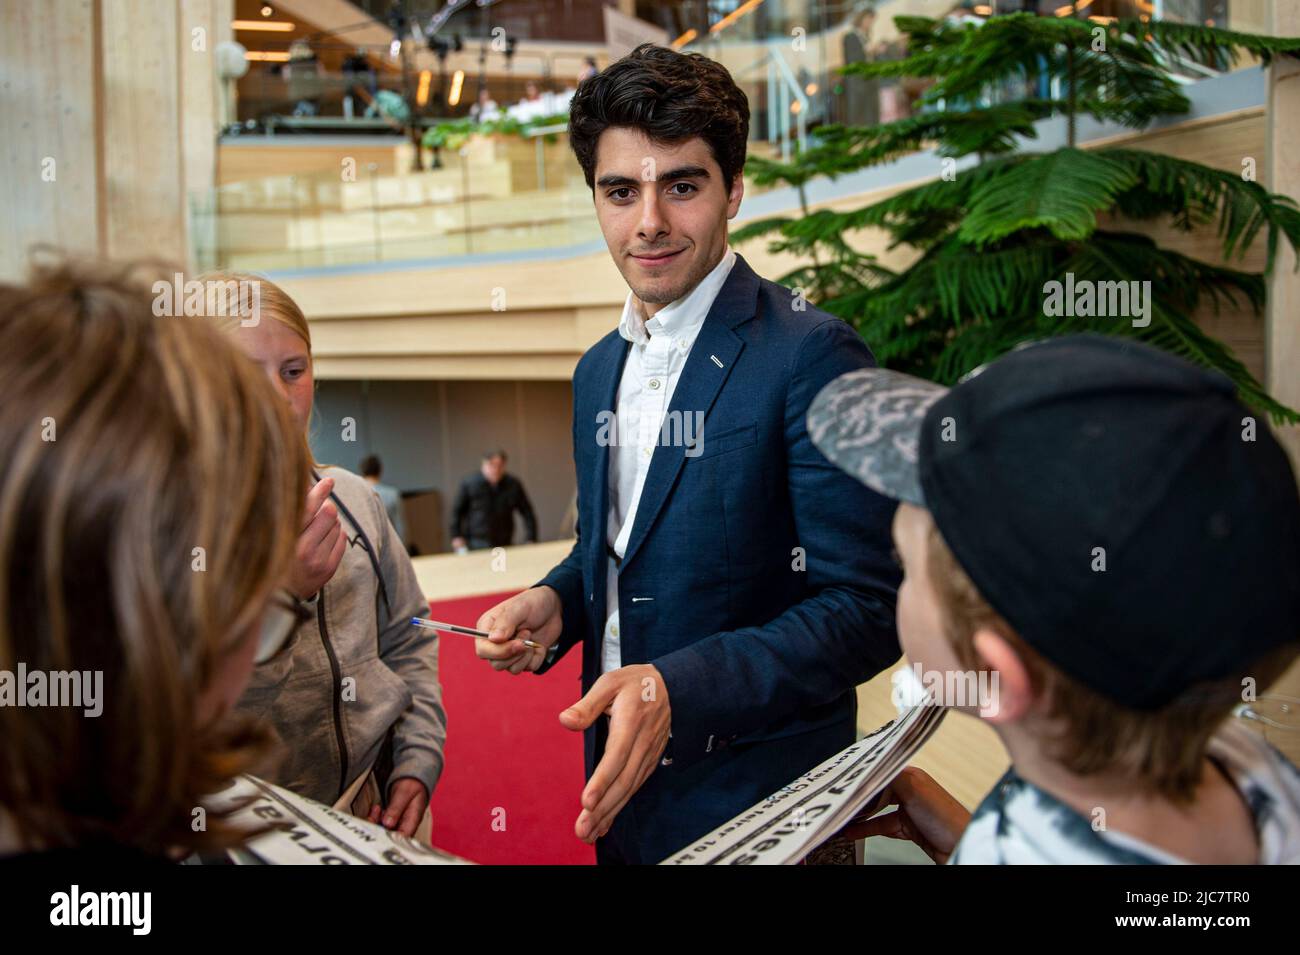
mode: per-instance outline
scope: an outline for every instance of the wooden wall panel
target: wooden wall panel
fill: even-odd
[[[158,256],[184,266],[188,254],[186,220],[188,191],[209,189],[213,183],[218,100],[212,50],[228,34],[233,0],[5,0],[0,38],[0,196],[5,214],[0,220],[0,278],[22,275],[31,246],[45,242],[74,253],[118,257]],[[203,49],[194,49],[193,28],[205,29]],[[42,175],[52,160],[54,179]]]
[[[25,275],[30,247],[44,242],[76,252],[94,252],[99,243],[94,72],[96,27],[94,0],[48,0],[38,4],[5,0],[0,38],[0,210],[0,278],[10,279]]]
[[[105,253],[111,257],[153,255],[183,261],[185,248],[184,199],[179,128],[178,17],[175,3],[143,4],[130,0],[100,0],[102,27],[103,168],[108,229]]]

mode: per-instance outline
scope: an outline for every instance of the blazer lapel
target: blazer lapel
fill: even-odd
[[[735,326],[753,317],[755,313],[758,284],[757,276],[739,256],[714,302],[693,345],[670,405],[668,415],[677,412],[683,421],[696,414],[704,421],[733,368],[745,344],[733,330]],[[623,560],[624,565],[632,559],[663,507],[685,461],[685,448],[680,440],[672,445],[659,444],[655,449],[639,501],[633,528]],[[690,433],[697,439],[701,436],[683,426],[680,430],[669,429],[669,433]]]

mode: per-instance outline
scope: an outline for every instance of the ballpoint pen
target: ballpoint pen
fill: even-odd
[[[448,632],[481,638],[489,638],[489,633],[480,630],[458,626],[436,621],[426,620],[422,618],[415,617],[410,620],[415,626],[433,630]],[[542,644],[525,639],[521,641],[525,647],[532,649],[546,649]]]

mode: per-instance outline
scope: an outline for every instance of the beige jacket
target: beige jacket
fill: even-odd
[[[341,468],[323,468],[320,475],[335,480],[333,495],[348,544],[336,573],[310,605],[317,616],[300,627],[291,644],[270,661],[257,667],[238,708],[271,721],[284,746],[283,760],[266,778],[295,792],[332,805],[355,779],[375,768],[387,735],[392,731],[392,771],[383,783],[408,775],[422,781],[431,795],[442,770],[446,725],[438,673],[437,633],[411,626],[411,617],[428,617],[428,605],[418,585],[412,565],[387,516],[382,501],[365,480]],[[367,540],[373,551],[374,563],[367,551]]]

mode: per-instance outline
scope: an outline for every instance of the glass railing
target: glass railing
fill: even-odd
[[[409,148],[393,147],[400,157],[385,171],[376,163],[360,163],[323,173],[256,178],[229,183],[192,197],[190,210],[196,257],[201,267],[261,271],[430,260],[581,244],[599,238],[585,181],[562,136],[551,134],[537,137],[502,136],[472,139],[457,148],[438,150],[437,167],[415,172],[405,166]]]
[[[348,168],[240,179],[191,198],[189,216],[199,265],[259,271],[453,260],[460,257],[580,246],[600,239],[589,192],[561,124],[544,131],[529,129],[457,137],[431,155],[426,149],[417,170],[409,141],[400,157],[384,163],[358,161]],[[715,29],[703,28],[681,48],[705,54],[727,66],[751,104],[751,154],[789,157],[814,139],[824,123],[874,124],[904,118],[916,111],[924,83],[843,77],[838,70],[847,62],[903,55],[893,17],[901,15],[941,16],[951,13],[974,22],[981,14],[1014,12],[1025,3],[954,4],[924,0],[884,0],[873,20],[856,11],[856,3],[752,2],[708,5]],[[312,138],[279,134],[315,129],[357,134],[385,126],[400,134],[406,121],[428,130],[437,120],[407,113],[389,78],[370,89],[365,76],[335,77],[290,71],[290,77],[267,75],[258,80],[259,124],[277,143],[308,144]],[[1233,13],[1251,6],[1224,0],[1079,0],[1080,14],[1104,18],[1146,14],[1248,30],[1261,26]],[[434,103],[444,91],[439,80],[429,95]],[[1023,96],[1024,89],[1007,89],[1008,98]],[[546,112],[539,103],[527,115]]]

